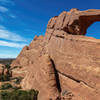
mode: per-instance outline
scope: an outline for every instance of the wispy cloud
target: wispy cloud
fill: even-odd
[[[2,41],[0,39],[0,46],[4,46],[17,48],[21,48],[25,46],[26,45],[28,44],[21,43],[23,44],[19,43],[10,42]]]
[[[6,7],[2,6],[0,6],[0,12],[4,13],[9,11],[8,10]]]
[[[5,5],[8,4],[14,5],[14,4],[13,0],[0,0],[0,3]]]
[[[15,19],[16,17],[17,16],[11,14],[9,15],[10,17]]]
[[[1,24],[0,29],[0,38],[3,39],[14,41],[22,41],[26,42],[26,39],[22,37],[14,32],[12,32],[8,30],[3,26]]]
[[[5,13],[10,17],[14,19],[15,18],[17,17],[15,15],[11,13],[11,9],[10,9],[6,6],[13,5],[11,4],[15,5],[14,2],[15,1],[9,0],[0,0],[0,3],[4,5],[0,5],[0,12],[5,14]],[[1,14],[0,17],[2,16]],[[6,5],[5,6],[5,4],[6,4]]]

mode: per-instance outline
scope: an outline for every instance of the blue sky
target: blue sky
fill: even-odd
[[[100,9],[100,0],[0,0],[0,58],[15,58],[20,52],[23,47],[31,42],[35,35],[43,35],[45,34],[46,26],[48,22],[49,19],[54,16],[58,15],[63,11],[65,10],[68,11],[72,8],[77,8],[81,10],[94,9]],[[100,39],[100,22],[97,22],[92,25],[92,26],[88,28],[87,32],[87,36],[96,37],[94,38]]]

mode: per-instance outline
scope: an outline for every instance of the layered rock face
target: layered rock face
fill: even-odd
[[[100,98],[100,40],[89,37],[84,36],[86,33],[87,28],[94,22],[96,21],[100,21],[100,10],[97,10],[93,9],[84,11],[80,11],[76,9],[72,9],[68,12],[64,11],[58,16],[52,17],[48,23],[46,32],[45,36],[35,36],[34,40],[31,42],[29,46],[25,46],[19,55],[16,59],[12,64],[13,66],[18,65],[16,66],[21,66],[21,68],[14,71],[13,70],[13,75],[18,76],[23,76],[24,78],[22,82],[21,83],[22,88],[25,89],[29,89],[33,88],[39,90],[39,100],[99,100]]]

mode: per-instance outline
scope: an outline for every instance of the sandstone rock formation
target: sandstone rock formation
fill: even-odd
[[[93,9],[84,11],[80,11],[76,9],[72,9],[68,12],[64,11],[58,16],[52,17],[48,23],[46,32],[45,36],[35,36],[34,40],[31,42],[29,46],[25,46],[19,55],[16,59],[12,64],[13,66],[18,65],[16,66],[21,66],[21,68],[14,71],[12,74],[17,75],[25,77],[21,83],[22,88],[25,89],[29,89],[33,88],[39,90],[39,100],[92,100],[99,100],[100,98],[100,40],[89,37],[84,36],[86,33],[87,28],[94,22],[96,21],[100,21],[100,10],[97,10]]]
[[[3,67],[2,69],[3,64],[0,64],[0,76],[2,73]]]

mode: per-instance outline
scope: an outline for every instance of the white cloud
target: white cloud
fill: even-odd
[[[27,44],[21,43],[8,42],[0,40],[0,46],[4,46],[17,48],[22,48]]]
[[[9,11],[8,10],[6,7],[0,6],[0,12],[4,13]]]
[[[11,14],[9,16],[12,18],[16,18],[16,16]]]
[[[0,0],[0,3],[5,5],[8,4],[14,5],[14,2],[11,0]]]
[[[1,24],[0,29],[0,38],[3,39],[15,41],[22,41],[26,42],[26,39],[22,37],[14,32],[12,32],[8,30],[3,26]]]
[[[5,13],[7,13],[9,17],[14,18],[16,18],[16,16],[11,13],[10,12],[8,8],[3,5],[4,6],[0,6],[0,12]],[[2,3],[5,4],[10,5],[15,3],[11,0],[0,0],[1,5]],[[0,17],[2,17],[1,15]]]

